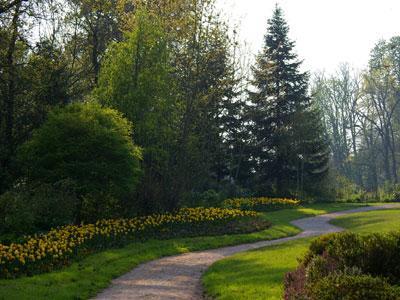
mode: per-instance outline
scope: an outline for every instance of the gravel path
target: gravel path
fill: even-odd
[[[165,300],[174,299],[178,300],[203,299],[201,281],[201,275],[210,265],[219,260],[236,253],[267,246],[283,243],[291,240],[321,235],[326,233],[342,231],[342,228],[329,224],[330,220],[339,216],[360,212],[400,207],[394,204],[366,207],[296,220],[291,223],[303,230],[299,235],[268,241],[262,241],[253,243],[210,250],[195,252],[168,257],[163,258],[145,263],[140,265],[128,273],[112,281],[111,286],[99,294],[93,299],[102,299],[106,300],[117,299],[160,299]]]

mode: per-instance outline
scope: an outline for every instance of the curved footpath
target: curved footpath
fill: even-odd
[[[177,299],[187,300],[192,299],[203,299],[201,281],[201,275],[210,265],[219,260],[232,255],[236,253],[282,243],[292,240],[308,237],[316,236],[327,233],[342,231],[342,228],[329,224],[329,221],[337,217],[358,212],[364,212],[373,210],[395,208],[400,206],[394,204],[366,207],[296,220],[291,223],[304,231],[295,236],[273,240],[259,242],[190,253],[167,257],[145,263],[140,265],[128,273],[112,281],[111,286],[99,294],[93,299],[160,299],[164,300]]]

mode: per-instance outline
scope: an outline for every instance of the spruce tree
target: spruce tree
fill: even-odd
[[[303,196],[303,191],[312,190],[311,186],[323,178],[328,169],[329,155],[329,148],[325,137],[320,115],[308,94],[308,74],[300,71],[301,63],[294,52],[294,42],[288,38],[289,28],[284,18],[282,10],[277,6],[274,11],[273,16],[268,22],[268,28],[263,48],[256,58],[256,63],[252,70],[253,74],[252,87],[249,92],[251,128],[251,132],[254,137],[252,156],[255,176],[258,182],[258,193],[271,194],[278,196]]]

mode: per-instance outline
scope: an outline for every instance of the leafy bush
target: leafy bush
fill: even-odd
[[[366,191],[346,179],[349,183],[350,187],[341,186],[336,188],[336,201],[341,202],[396,202],[400,202],[400,185],[387,182],[375,191]]]
[[[353,276],[349,275],[340,275],[335,274],[324,277],[310,288],[310,292],[309,299],[328,300],[335,300],[339,299],[346,300],[394,300],[399,299],[400,293],[392,286],[388,284],[385,280],[367,275],[357,275]]]
[[[395,232],[388,234],[381,234],[359,235],[354,233],[347,232],[326,235],[314,240],[311,244],[308,252],[296,270],[287,274],[285,278],[285,299],[400,299],[400,291],[390,285],[400,283],[400,232]],[[378,292],[376,288],[381,285],[382,289]]]
[[[363,200],[361,198],[363,193],[362,188],[349,179],[344,176],[336,172],[338,171],[333,171],[331,176],[330,181],[331,188],[333,188],[335,192],[335,200],[341,202],[359,202]]]
[[[268,227],[270,223],[257,218],[257,212],[217,208],[200,208],[183,208],[174,213],[159,214],[129,219],[115,219],[98,221],[93,224],[79,225],[69,225],[52,230],[45,234],[36,235],[27,238],[25,242],[6,245],[0,244],[0,277],[7,278],[12,278],[22,275],[30,275],[50,271],[55,268],[68,264],[76,257],[80,257],[91,252],[109,247],[118,246],[134,240],[152,238],[167,238],[177,236],[190,236],[233,233],[254,231]]]
[[[74,211],[75,222],[88,221],[94,221],[99,218],[106,218],[117,217],[120,213],[119,208],[122,204],[122,199],[134,192],[140,173],[139,169],[140,151],[132,142],[131,124],[116,111],[108,108],[103,108],[96,103],[70,104],[63,108],[56,109],[49,114],[47,120],[42,127],[35,131],[32,138],[19,149],[18,159],[25,178],[29,185],[51,184],[54,188],[59,182],[69,181],[74,187],[74,192],[78,199]]]
[[[238,198],[228,199],[223,202],[223,206],[228,208],[232,208],[245,210],[262,211],[270,211],[280,209],[290,208],[297,207],[300,203],[300,201],[291,199],[281,198],[271,198],[263,197],[255,198],[249,197],[251,198]]]
[[[372,275],[388,277],[393,283],[400,279],[400,269],[399,265],[400,261],[400,233],[396,232],[385,234],[381,234],[359,235],[354,233],[347,232],[343,233],[330,235],[318,239],[311,244],[309,253],[306,256],[305,263],[309,263],[311,258],[320,255],[324,255],[337,262],[339,270],[348,267],[356,267],[361,269],[362,273],[367,273]]]
[[[16,188],[0,196],[0,234],[5,238],[13,240],[13,238],[38,231],[48,230],[53,227],[71,223],[74,219],[73,215],[77,200],[72,188],[68,182],[58,182],[55,186],[48,184],[42,184],[35,186],[27,186],[22,184]]]
[[[25,200],[20,194],[12,192],[6,192],[0,196],[0,232],[1,240],[13,240],[24,233],[28,232],[34,228],[34,214],[31,208],[27,205]]]
[[[374,198],[378,198],[380,201],[385,202],[399,202],[400,200],[400,184],[394,184],[391,182],[386,182],[382,187],[378,189],[377,193],[377,197]]]
[[[222,201],[226,198],[224,191],[218,192],[214,189],[210,189],[202,192],[192,192],[188,198],[188,200],[183,202],[186,202],[188,206],[193,207],[199,206],[208,207],[216,207],[220,206]]]

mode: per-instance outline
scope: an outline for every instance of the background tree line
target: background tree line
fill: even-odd
[[[232,54],[237,46],[227,26],[215,10],[213,1],[49,1],[45,0],[23,1],[1,1],[1,78],[1,192],[8,190],[20,175],[14,160],[18,147],[30,138],[33,130],[41,126],[46,119],[47,113],[54,107],[82,101],[98,101],[103,105],[118,109],[128,119],[134,123],[135,142],[143,149],[142,169],[143,173],[139,189],[135,197],[144,211],[176,208],[180,201],[188,201],[205,190],[218,188],[228,171],[219,161],[226,160],[225,138],[222,134],[226,115],[230,113],[240,87],[240,71],[237,66],[238,60]]]
[[[400,68],[400,37],[394,37],[387,41],[379,41],[372,50],[367,69],[360,72],[353,71],[350,66],[346,64],[341,65],[337,73],[329,76],[318,74],[314,77],[313,86],[313,92],[323,112],[324,120],[331,143],[332,155],[332,164],[337,174],[338,187],[342,187],[356,194],[361,191],[367,191],[363,198],[372,198],[398,197],[398,180],[399,134]]]
[[[355,139],[352,146],[344,135],[353,134],[349,124],[340,125],[337,145],[327,110],[329,105],[318,105],[328,100],[329,80],[321,77],[313,83],[313,94],[309,92],[309,73],[303,72],[281,9],[277,6],[268,24],[263,47],[250,71],[243,66],[243,58],[235,29],[230,28],[216,9],[214,0],[135,0],[83,0],[7,0],[0,2],[0,140],[0,184],[2,220],[11,220],[36,209],[39,219],[48,226],[68,222],[90,221],[97,218],[133,215],[175,209],[180,206],[216,205],[226,197],[248,195],[294,197],[310,200],[333,200],[336,194],[325,184],[330,182],[331,152],[334,169],[353,180],[352,174],[358,174],[353,165],[347,166],[352,153],[360,153],[360,161],[373,161],[362,156],[360,145],[365,143],[370,151],[379,148],[379,143],[386,146],[387,174],[395,183],[394,163],[396,148],[395,102],[383,108],[375,102],[384,83],[389,68],[378,68],[364,79],[369,84],[362,109],[355,108],[353,123]],[[377,65],[390,60],[392,54],[381,49],[374,60]],[[361,186],[367,182],[367,175],[361,173],[354,181]],[[55,212],[47,223],[42,216],[45,210]],[[123,155],[133,154],[133,159],[126,158],[128,170],[121,163]],[[348,152],[338,154],[336,147],[343,147],[344,138]],[[71,214],[65,214],[66,203],[74,203]],[[385,113],[381,120],[377,116],[377,106]],[[360,126],[364,126],[365,136],[360,135]],[[131,145],[126,142],[126,135],[131,135]],[[93,178],[93,185],[87,182],[84,178]],[[375,172],[380,185],[379,168]],[[81,108],[78,103],[90,103]],[[104,153],[96,153],[96,146]],[[362,112],[365,123],[360,123]],[[130,180],[121,179],[121,173]]]

